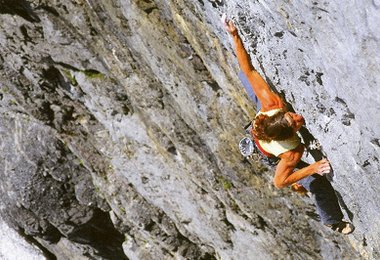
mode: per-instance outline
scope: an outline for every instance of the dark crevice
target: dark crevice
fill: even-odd
[[[320,222],[320,218],[318,214],[313,210],[307,210],[306,209],[305,214],[311,218],[312,219],[316,221]]]
[[[254,221],[253,225],[258,229],[265,231],[268,226],[267,222],[259,215],[257,215],[254,217]]]
[[[98,209],[94,209],[94,217],[90,221],[79,227],[72,233],[68,237],[71,241],[92,246],[94,248],[97,250],[99,255],[108,259],[122,260],[127,258],[124,254],[122,247],[122,243],[124,242],[124,236],[114,227],[110,218],[109,214]]]
[[[48,12],[49,13],[53,14],[54,16],[59,17],[59,14],[56,10],[56,9],[50,6],[44,4],[39,6],[35,9],[42,9]]]
[[[312,7],[312,9],[321,11],[327,13],[328,13],[330,12],[322,8],[318,7]]]
[[[53,127],[54,127],[53,121],[54,121],[55,116],[54,111],[50,108],[51,104],[47,101],[43,103],[40,109],[39,109],[41,114],[43,118],[39,118],[41,119],[47,123],[49,125]]]
[[[178,244],[180,245],[177,250],[179,254],[185,258],[186,259],[216,259],[215,256],[214,256],[207,252],[205,252],[199,248],[197,244],[195,244],[188,239],[188,238],[184,236],[179,232],[178,233],[175,239],[179,242]],[[182,246],[185,245],[187,246]]]
[[[277,32],[273,35],[276,37],[282,38],[284,34],[284,33],[282,30],[281,32]]]
[[[316,81],[317,81],[319,85],[323,85],[322,78],[321,78],[323,75],[323,73],[317,72],[316,75]]]
[[[31,42],[33,43],[32,39],[28,34],[27,26],[26,25],[22,25],[21,27],[20,25],[20,30],[24,37],[24,41],[25,43],[27,42]]]
[[[65,90],[70,92],[71,88],[69,83],[67,82],[66,81],[64,77],[58,69],[53,66],[50,66],[47,70],[44,69],[43,72],[42,76],[48,81],[43,84],[43,85],[48,88],[45,90],[50,90],[50,92],[54,91],[56,88],[60,86],[61,87]]]
[[[171,147],[170,145],[167,149],[168,152],[174,155],[177,155],[177,151],[175,147],[174,146],[173,144]]]
[[[221,7],[224,6],[224,1],[222,0],[210,0],[208,1],[212,4],[213,8]]]
[[[53,63],[61,66],[64,68],[74,71],[79,71],[81,70],[77,68],[69,64],[68,64],[61,62],[56,62],[52,60],[51,60]]]
[[[349,109],[347,103],[341,98],[337,97],[336,96],[335,101],[344,106],[345,110],[346,110],[341,119],[342,124],[346,126],[350,126],[351,124],[351,120],[354,120],[355,118],[355,114],[352,113]]]
[[[343,99],[339,97],[335,97],[335,101],[343,105],[347,108],[348,107],[346,103]]]
[[[349,112],[343,115],[341,120],[342,124],[346,126],[350,126],[351,124],[351,120],[355,119],[355,115],[352,113]]]
[[[121,105],[122,113],[125,115],[129,115],[127,114],[133,113],[133,108],[129,99],[127,95],[123,93],[122,93],[115,95],[115,100],[120,102],[123,104]]]
[[[295,37],[298,37],[296,33],[290,30],[287,31]]]
[[[234,232],[235,230],[236,232],[236,229],[234,225],[226,218],[228,217],[223,217],[225,218],[221,219],[221,223],[222,222],[226,225],[228,229]],[[229,243],[232,244],[232,241],[229,240]]]
[[[81,71],[86,75],[90,77],[97,77],[103,75],[102,73],[94,69],[89,69]]]
[[[208,85],[211,87],[214,92],[216,92],[221,89],[217,82],[213,80],[209,81],[207,81]]]
[[[144,226],[144,230],[149,231],[147,232],[151,232],[156,226],[156,223],[153,221],[151,221],[151,222]]]
[[[0,0],[0,12],[1,14],[5,14],[16,15],[21,17],[28,21],[33,23],[37,22],[41,22],[38,16],[36,15],[28,2],[24,0]]]
[[[148,14],[148,15],[155,10],[159,10],[158,9],[157,7],[149,7],[151,8],[144,9],[144,12]]]
[[[375,145],[379,147],[380,147],[380,140],[377,138],[373,138],[373,140],[372,138],[370,142]]]

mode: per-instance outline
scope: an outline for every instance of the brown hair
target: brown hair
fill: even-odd
[[[267,141],[275,140],[278,141],[286,140],[294,135],[293,127],[289,123],[284,116],[286,112],[281,111],[272,116],[268,116],[263,114],[258,115],[253,122],[252,134],[260,140]]]

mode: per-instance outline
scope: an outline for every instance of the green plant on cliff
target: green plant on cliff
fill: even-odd
[[[73,76],[69,70],[65,69],[63,71],[64,74],[70,82],[71,85],[76,86],[78,85],[78,83],[75,77],[76,76]]]
[[[230,190],[233,186],[233,184],[223,176],[219,176],[218,179],[218,180],[222,185],[224,190]]]
[[[97,70],[89,69],[90,70],[86,70],[80,71],[86,75],[86,77],[87,77],[91,79],[104,79],[105,77],[105,75],[98,71]]]

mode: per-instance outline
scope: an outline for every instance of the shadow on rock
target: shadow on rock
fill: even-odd
[[[39,17],[35,14],[32,8],[28,2],[24,0],[0,0],[0,4],[1,8],[0,9],[0,13],[4,14],[17,15],[32,23],[36,22],[40,22],[40,21]]]

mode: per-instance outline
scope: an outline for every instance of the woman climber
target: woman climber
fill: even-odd
[[[264,154],[278,157],[279,161],[276,167],[274,178],[274,184],[277,188],[281,188],[291,185],[296,188],[304,188],[314,195],[317,211],[323,223],[334,230],[346,234],[353,232],[354,228],[352,224],[342,220],[343,216],[334,190],[325,175],[331,170],[328,160],[324,159],[309,165],[300,161],[305,149],[300,139],[296,133],[304,124],[304,118],[299,114],[288,112],[285,104],[279,95],[273,92],[267,83],[254,68],[247,52],[244,47],[243,43],[233,22],[229,20],[223,14],[222,21],[228,33],[232,36],[239,65],[244,79],[248,82],[252,89],[248,90],[258,101],[258,110],[260,110],[252,123],[251,134],[258,147]]]

